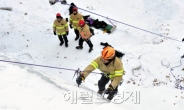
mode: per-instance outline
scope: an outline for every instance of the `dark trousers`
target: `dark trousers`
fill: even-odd
[[[81,46],[82,48],[84,40],[88,45],[91,49],[93,46],[92,41],[91,43],[90,39],[86,40],[82,39],[82,37],[80,37],[79,42],[79,46]]]
[[[76,33],[76,38],[79,38],[79,31],[76,29],[74,29],[75,35]]]
[[[68,44],[68,40],[66,35],[58,35],[58,37],[61,43],[63,44],[65,41],[65,44]],[[63,39],[64,39],[64,40],[63,41]]]
[[[104,91],[105,89],[106,84],[108,83],[110,79],[103,74],[101,77],[101,78],[98,82],[99,91]],[[118,86],[112,91],[115,93],[118,91]]]

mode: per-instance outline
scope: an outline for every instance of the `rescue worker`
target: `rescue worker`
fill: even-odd
[[[93,45],[90,39],[90,38],[92,35],[90,31],[89,27],[85,22],[84,20],[80,20],[79,23],[79,27],[78,28],[80,36],[79,42],[79,46],[76,47],[76,49],[82,49],[83,47],[83,42],[85,41],[88,45],[90,47],[89,50],[90,53],[93,49]]]
[[[94,60],[83,70],[77,78],[76,81],[79,86],[85,79],[93,70],[98,69],[103,72],[103,73],[100,80],[98,82],[98,89],[99,87],[98,93],[102,95],[103,93],[108,94],[108,95],[107,99],[112,100],[115,94],[117,94],[118,90],[118,86],[121,81],[122,81],[122,77],[124,74],[123,64],[122,64],[121,60],[117,57],[116,57],[114,48],[107,46],[102,50],[102,54]],[[107,89],[105,91],[105,87],[109,80],[111,80],[111,82]]]
[[[79,38],[78,24],[79,20],[83,20],[83,18],[82,14],[78,13],[78,9],[75,7],[73,7],[73,12],[70,16],[70,27],[71,29],[74,28],[74,31],[76,35],[75,40],[78,40]]]
[[[70,6],[69,10],[69,14],[70,16],[73,12],[73,8],[77,6],[73,3],[71,3]]]
[[[60,13],[57,13],[56,15],[56,19],[54,20],[53,27],[53,31],[55,36],[57,34],[60,41],[60,46],[62,46],[65,41],[65,47],[68,47],[68,41],[67,36],[69,33],[67,21],[64,19],[63,18]],[[63,40],[64,38],[64,42]]]

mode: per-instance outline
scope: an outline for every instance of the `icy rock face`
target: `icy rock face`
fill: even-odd
[[[170,65],[170,64],[169,60],[165,59],[164,58],[161,62],[162,66],[166,67],[167,69]]]
[[[131,64],[132,69],[132,73],[134,73],[134,70],[139,70],[142,66],[139,60],[140,59],[130,59],[129,62],[130,66]]]
[[[153,44],[159,44],[164,41],[158,38],[153,38],[152,41]]]

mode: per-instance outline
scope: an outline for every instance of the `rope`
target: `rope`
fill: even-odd
[[[50,66],[40,65],[28,63],[17,62],[13,61],[1,60],[0,61],[0,62],[4,62],[17,64],[28,65],[40,67],[50,68],[59,69],[73,71],[75,71],[74,77],[76,73],[77,74],[83,72],[88,72],[86,71],[80,71],[79,67],[77,70],[73,69],[63,68]],[[96,74],[100,74],[102,73],[94,72],[90,72]]]
[[[82,10],[96,15],[101,17],[106,18],[110,21],[111,20],[117,22],[121,24],[123,24],[130,27],[143,31],[148,33],[156,35],[160,37],[167,38],[171,40],[172,40],[183,43],[182,41],[176,39],[170,38],[172,37],[167,37],[163,35],[152,32],[138,27],[125,23],[111,18],[106,17],[102,15],[89,11],[79,7],[77,7],[77,8]],[[65,5],[69,5],[70,7],[70,4],[66,4],[68,3],[64,4]],[[63,2],[61,1],[56,1],[59,2]]]
[[[108,21],[114,26],[116,26],[111,22],[112,21],[108,19],[108,18],[107,16]]]
[[[184,87],[180,84],[182,80],[176,78],[174,74],[172,72],[174,68],[179,67],[182,65],[181,61],[183,57],[184,59],[184,54],[180,59],[180,65],[173,67],[170,69],[170,72],[175,79],[176,80],[175,84],[175,88],[182,90],[184,90]]]

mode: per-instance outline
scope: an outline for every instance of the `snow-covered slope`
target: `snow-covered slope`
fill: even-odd
[[[10,56],[17,61],[65,68],[74,69],[80,68],[82,70],[94,59],[99,56],[103,47],[100,46],[100,42],[107,42],[119,50],[126,54],[122,60],[126,73],[124,77],[124,82],[119,88],[120,96],[116,96],[115,99],[121,99],[116,101],[121,103],[124,94],[124,103],[114,105],[114,103],[106,104],[99,104],[95,103],[91,104],[72,104],[70,102],[64,101],[63,96],[64,88],[71,92],[72,91],[86,91],[90,89],[97,92],[98,88],[96,85],[100,75],[96,74],[90,74],[81,88],[76,87],[75,80],[72,79],[74,71],[70,71],[55,69],[37,67],[19,66],[9,64],[1,62],[0,69],[1,80],[0,87],[0,109],[21,109],[26,110],[33,109],[55,109],[61,109],[65,104],[72,109],[76,107],[79,109],[84,109],[90,105],[91,109],[95,107],[97,109],[109,107],[110,108],[134,110],[134,109],[147,110],[145,109],[154,110],[173,109],[182,110],[184,104],[183,91],[174,88],[175,81],[170,72],[170,68],[179,65],[179,61],[184,51],[184,47],[183,43],[160,37],[113,21],[112,22],[118,27],[112,34],[108,35],[99,30],[95,30],[95,35],[91,39],[94,45],[94,51],[88,53],[89,48],[85,42],[83,50],[76,50],[74,47],[78,45],[78,41],[74,41],[75,35],[71,28],[68,37],[70,47],[66,48],[64,46],[60,47],[58,37],[53,35],[52,28],[52,24],[55,18],[55,14],[60,12],[64,18],[68,17],[68,5],[61,5],[59,2],[52,6],[49,4],[48,0],[31,1],[11,0],[1,0],[0,7],[11,6],[14,10],[8,11],[0,10],[0,41],[1,59],[12,60],[5,57]],[[174,39],[181,40],[183,36],[184,16],[183,6],[184,2],[180,0],[156,0],[152,1],[148,0],[122,0],[113,1],[99,0],[94,1],[86,0],[68,0],[68,3],[74,2],[79,7],[122,22],[166,36]],[[174,69],[173,73],[179,78],[183,78],[184,77],[182,69],[183,65],[182,66]],[[80,10],[78,11],[85,15],[90,15],[95,18],[109,22],[107,19]],[[99,101],[94,94],[93,102]],[[140,105],[138,100],[136,100],[136,96],[140,99]]]

